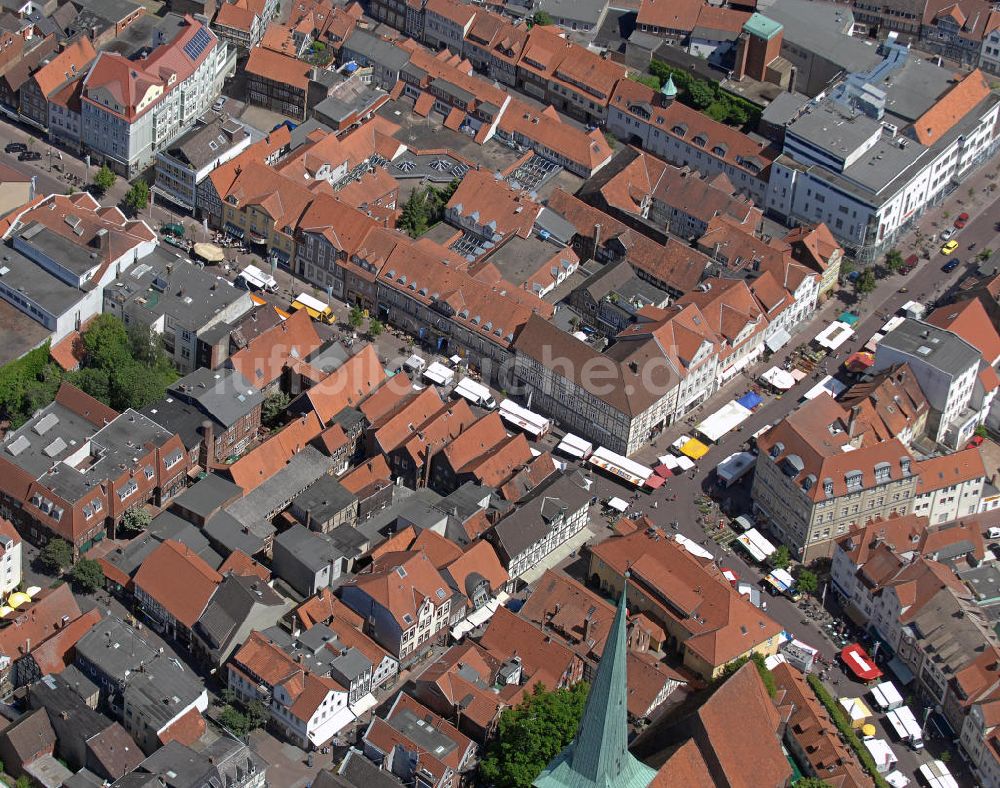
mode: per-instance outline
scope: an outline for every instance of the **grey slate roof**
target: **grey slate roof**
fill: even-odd
[[[185,545],[216,570],[221,565],[223,558],[215,552],[205,534],[193,525],[169,511],[165,511],[156,516],[151,522],[149,531],[152,536],[160,541],[173,540]]]
[[[276,529],[271,523],[265,520],[257,520],[247,524],[242,523],[225,511],[220,511],[208,519],[203,530],[211,542],[227,555],[237,550],[244,552],[249,556],[253,556],[263,550],[266,542],[274,533]]]
[[[179,507],[200,517],[204,518],[218,510],[221,505],[230,500],[241,495],[243,489],[234,483],[218,475],[209,473],[176,498],[173,503]]]
[[[591,499],[591,492],[582,485],[583,478],[577,471],[554,477],[552,481],[537,488],[530,499],[522,502],[521,506],[494,526],[494,530],[498,544],[511,559],[524,552],[541,539],[550,530],[552,522],[562,516],[568,516],[586,504]]]
[[[204,611],[195,625],[196,630],[213,648],[220,649],[227,645],[238,630],[240,626],[249,616],[255,605],[261,605],[275,608],[275,616],[279,615],[280,609],[284,604],[284,599],[259,578],[234,575],[226,576],[216,589]]]
[[[884,337],[879,346],[898,351],[937,368],[952,376],[959,375],[973,365],[977,365],[981,358],[981,352],[952,332],[919,320],[907,319],[893,331]],[[876,366],[880,365],[876,353]]]
[[[333,466],[333,460],[311,446],[307,446],[293,456],[289,463],[242,499],[229,506],[226,510],[243,525],[249,525],[262,519],[272,516],[282,509],[295,497],[321,476],[329,472]]]
[[[275,545],[279,544],[298,560],[302,564],[312,571],[318,571],[330,563],[344,557],[325,534],[311,531],[300,524],[297,524],[275,537]]]
[[[389,70],[397,71],[403,68],[409,61],[409,54],[398,47],[372,34],[356,28],[343,43],[342,48],[350,53],[359,55],[369,63],[376,63]]]
[[[357,497],[345,488],[338,480],[331,476],[325,474],[315,481],[301,493],[293,499],[292,504],[295,508],[311,515],[314,521],[322,523],[327,521],[343,510],[357,503]]]
[[[263,403],[263,393],[251,386],[239,372],[231,369],[212,370],[205,368],[200,368],[175,382],[169,389],[170,394],[197,406],[200,410],[228,429]]]
[[[389,771],[381,769],[357,750],[352,748],[348,752],[337,773],[330,771],[322,771],[317,775],[312,784],[313,788],[400,788],[405,784]]]

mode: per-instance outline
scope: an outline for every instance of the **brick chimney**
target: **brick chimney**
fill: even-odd
[[[209,420],[203,421],[200,429],[202,437],[202,441],[199,450],[198,463],[205,472],[210,472],[215,463],[214,430],[213,423]]]
[[[858,422],[861,411],[860,405],[853,405],[851,408],[848,423],[848,436],[851,440],[856,437],[856,433],[858,426]]]

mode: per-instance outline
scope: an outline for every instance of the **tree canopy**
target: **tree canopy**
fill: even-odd
[[[790,562],[790,555],[788,547],[784,545],[779,545],[770,557],[770,562],[773,568],[783,569],[787,568]]]
[[[46,571],[55,574],[59,573],[72,564],[73,552],[71,545],[63,539],[55,538],[46,543],[39,555],[39,562]]]
[[[683,69],[674,68],[662,61],[654,60],[649,65],[649,72],[660,84],[664,84],[670,76],[678,90],[677,101],[703,112],[715,120],[729,125],[741,127],[756,125],[761,110],[747,100],[725,91],[718,82],[700,79]],[[651,83],[642,78],[640,81],[652,87]]]
[[[103,570],[99,562],[95,560],[86,558],[81,558],[74,567],[72,573],[72,578],[75,585],[81,590],[87,593],[92,593],[103,587],[105,579]]]
[[[412,237],[416,238],[423,234],[434,225],[442,220],[445,208],[458,186],[458,180],[454,180],[443,187],[430,186],[415,189],[403,205],[397,226],[405,231]]]
[[[93,183],[101,193],[105,193],[112,188],[117,179],[115,174],[105,163],[97,171],[94,176]]]
[[[570,743],[577,732],[590,685],[582,682],[571,688],[548,691],[540,684],[535,685],[532,693],[518,706],[504,711],[499,722],[497,735],[480,764],[481,783],[499,788],[528,788],[544,767]]]
[[[135,182],[123,198],[123,203],[126,209],[133,214],[137,214],[143,210],[148,206],[150,198],[150,192],[148,183],[144,180],[139,179]]]

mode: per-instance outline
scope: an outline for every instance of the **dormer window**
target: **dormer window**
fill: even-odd
[[[712,148],[712,153],[717,156],[723,158],[727,155],[727,151],[725,147],[720,145],[718,145]]]
[[[699,147],[705,147],[707,144],[707,138],[702,134],[697,134],[692,139],[692,144],[693,144]]]
[[[834,493],[834,487],[832,479],[827,478],[823,480],[824,494],[828,497],[832,497]]]
[[[876,484],[881,484],[890,481],[891,477],[890,469],[890,464],[886,462],[880,462],[875,465],[874,470],[874,475]]]
[[[911,461],[909,457],[904,457],[900,459],[900,465],[903,476],[907,476],[911,474]]]
[[[845,483],[848,491],[859,491],[863,486],[863,475],[861,471],[857,470],[847,471],[845,475]]]

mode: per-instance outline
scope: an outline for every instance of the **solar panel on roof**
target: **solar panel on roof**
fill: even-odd
[[[201,27],[194,35],[183,47],[185,54],[192,60],[197,60],[202,53],[211,41],[211,37],[205,29]]]

